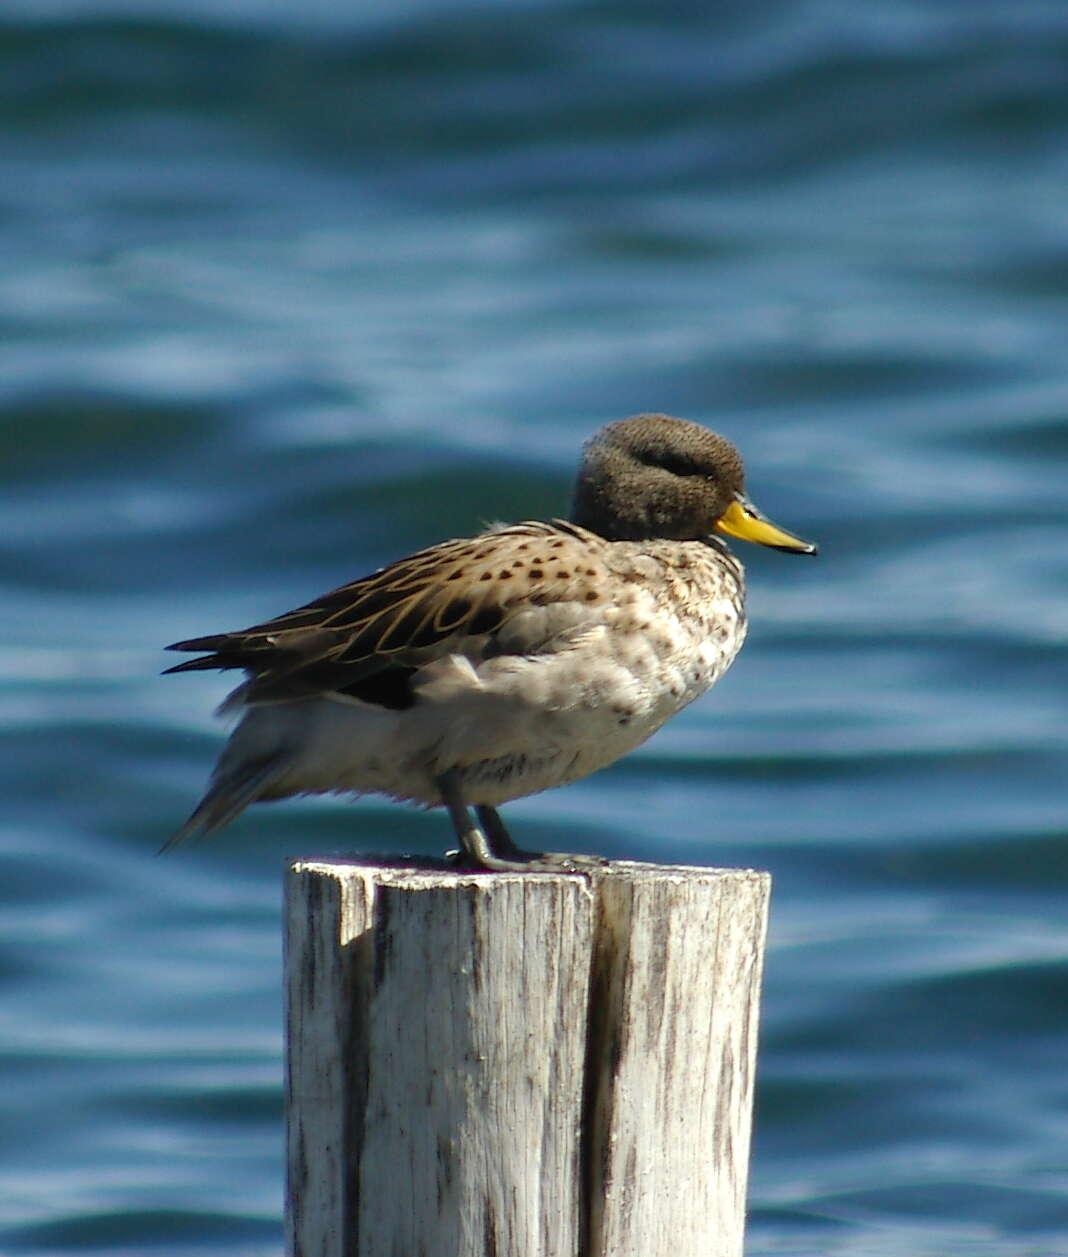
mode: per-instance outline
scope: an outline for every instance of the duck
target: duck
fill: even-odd
[[[746,496],[743,460],[732,442],[701,424],[658,413],[644,413],[601,427],[584,446],[567,518],[496,525],[473,536],[434,544],[251,628],[182,640],[166,648],[198,655],[166,671],[237,670],[245,677],[218,710],[238,718],[197,807],[163,848],[226,826],[251,804],[306,794],[376,795],[447,812],[459,844],[455,859],[474,870],[511,871],[550,867],[557,857],[523,850],[513,840],[498,811],[502,804],[586,777],[632,751],[719,680],[742,647],[747,628],[744,570],[725,538],[743,540],[789,554],[816,555],[817,547],[771,522]]]

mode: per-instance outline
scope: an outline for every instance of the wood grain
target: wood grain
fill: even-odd
[[[738,1257],[742,1247],[758,1002],[769,878],[761,873],[621,863],[590,872],[461,873],[332,860],[295,862],[287,889],[288,1151],[287,1251],[294,1257]]]

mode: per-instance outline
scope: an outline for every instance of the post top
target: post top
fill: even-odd
[[[430,857],[337,856],[296,857],[289,862],[289,872],[296,876],[313,875],[338,879],[369,878],[381,884],[391,884],[416,889],[436,887],[486,886],[532,881],[544,883],[565,880],[621,880],[629,882],[666,882],[753,881],[770,884],[770,874],[765,871],[745,868],[674,864],[626,860],[612,861],[583,856],[567,857],[569,863],[554,867],[504,872],[455,867]]]

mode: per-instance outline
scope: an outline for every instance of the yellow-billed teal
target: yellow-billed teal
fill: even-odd
[[[814,554],[817,548],[769,523],[745,497],[742,459],[729,441],[696,423],[645,413],[601,428],[585,446],[568,521],[518,523],[424,549],[277,618],[247,629],[179,642],[168,649],[210,653],[169,670],[244,669],[247,678],[223,704],[241,718],[217,764],[206,796],[171,842],[225,825],[252,802],[303,794],[376,792],[425,806],[447,806],[466,858],[479,867],[499,869],[530,868],[532,859],[513,845],[495,809],[504,802],[582,778],[629,752],[710,687],[730,665],[746,634],[743,568],[716,532],[793,553]]]

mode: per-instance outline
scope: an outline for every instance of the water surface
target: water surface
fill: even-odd
[[[497,520],[561,513],[581,441],[602,421],[663,409],[719,427],[745,450],[753,495],[774,518],[823,544],[817,562],[749,550],[752,636],[730,676],[641,750],[599,776],[508,809],[521,841],[630,857],[763,866],[775,875],[751,1198],[749,1254],[1040,1257],[1068,1247],[1068,931],[1065,826],[1068,382],[1063,361],[1068,292],[1067,14],[1060,4],[778,2],[764,6],[395,3],[279,9],[260,0],[8,0],[0,17],[0,361],[0,772],[2,780],[0,1237],[5,1254],[275,1254],[281,1251],[280,883],[285,856],[357,849],[438,852],[449,839],[442,819],[377,802],[307,801],[254,811],[216,842],[158,861],[154,851],[195,802],[221,738],[211,717],[224,677],[159,678],[165,642],[264,619],[417,546]]]

